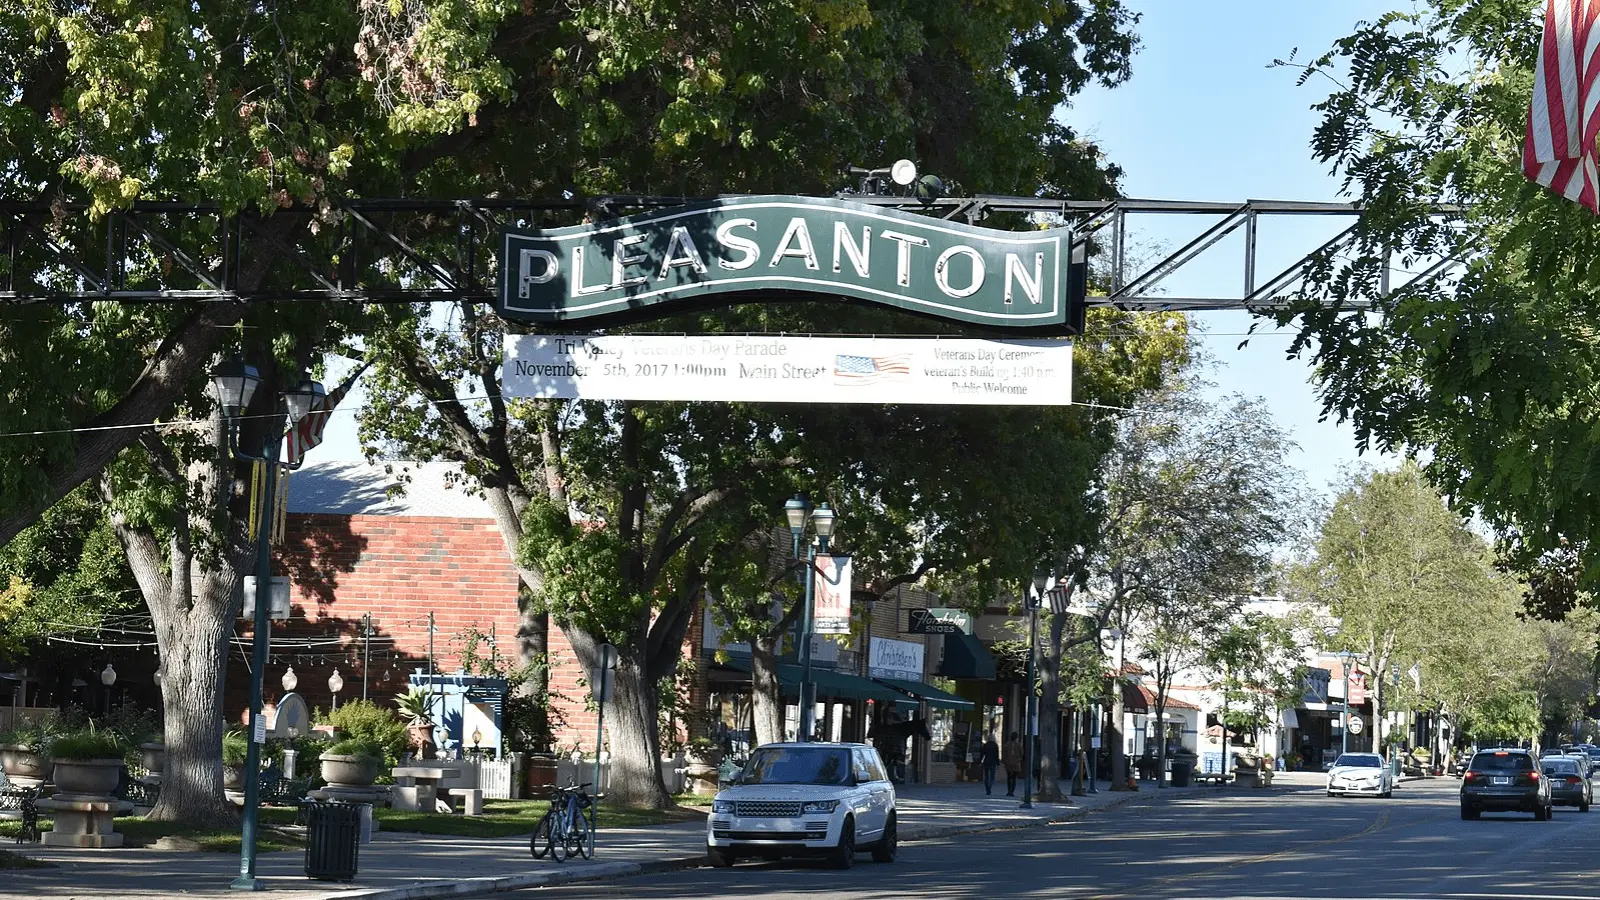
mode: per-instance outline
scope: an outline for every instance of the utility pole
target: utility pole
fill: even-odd
[[[364,614],[362,630],[363,636],[362,690],[362,701],[368,700],[368,673],[370,666],[371,616],[370,612]]]

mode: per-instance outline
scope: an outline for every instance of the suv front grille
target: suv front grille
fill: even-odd
[[[740,801],[735,804],[736,815],[740,817],[765,818],[790,818],[800,816],[803,804],[796,802],[747,801]]]

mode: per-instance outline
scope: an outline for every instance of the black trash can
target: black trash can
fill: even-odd
[[[323,880],[350,881],[357,875],[361,824],[360,805],[339,802],[312,802],[304,805],[302,812],[307,825],[307,840],[305,852],[305,873],[308,878]]]
[[[1181,758],[1171,761],[1171,786],[1176,787],[1186,787],[1191,785],[1194,766],[1193,760]]]

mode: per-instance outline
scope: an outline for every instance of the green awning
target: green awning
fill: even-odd
[[[933,707],[964,711],[976,708],[973,702],[947,692],[927,683],[887,678],[877,678],[876,681],[929,703]]]
[[[818,698],[840,700],[871,700],[890,703],[904,703],[908,701],[904,694],[869,679],[831,669],[813,666],[812,679],[815,684]],[[781,693],[787,697],[798,697],[798,689],[801,678],[801,666],[791,663],[780,663],[777,667]],[[747,673],[751,671],[751,662],[748,657],[731,656],[723,663],[726,667]]]
[[[963,633],[944,635],[944,658],[938,674],[945,677],[976,679],[993,679],[996,675],[996,662],[990,651],[973,636]]]

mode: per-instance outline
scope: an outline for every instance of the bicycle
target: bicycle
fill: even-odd
[[[583,791],[590,783],[555,788],[550,799],[550,808],[540,820],[530,840],[530,853],[534,858],[541,859],[550,854],[559,863],[574,855],[589,859],[593,857],[595,833],[594,812],[598,795],[592,797]]]

